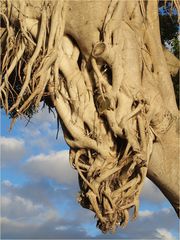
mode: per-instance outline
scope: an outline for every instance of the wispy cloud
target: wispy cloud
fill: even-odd
[[[176,240],[176,239],[172,234],[172,233],[167,230],[168,229],[162,228],[157,228],[156,231],[155,236],[157,239],[168,240]]]

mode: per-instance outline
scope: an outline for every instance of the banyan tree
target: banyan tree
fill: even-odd
[[[78,201],[83,207],[92,210],[97,218],[97,225],[103,232],[114,231],[117,226],[126,226],[130,218],[136,218],[138,214],[139,198],[146,175],[160,188],[178,214],[179,213],[178,178],[178,111],[171,76],[176,75],[179,67],[179,60],[162,45],[158,9],[161,3],[157,0],[135,0],[131,1],[113,0],[1,0],[1,72],[0,93],[1,105],[12,119],[11,128],[18,117],[32,115],[42,101],[51,109],[55,109],[64,134],[65,140],[70,147],[69,158],[71,166],[78,171],[80,190]],[[180,9],[179,1],[163,1],[164,5],[169,4],[177,16]]]

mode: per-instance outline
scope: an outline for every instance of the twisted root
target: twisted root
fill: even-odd
[[[81,191],[78,200],[83,207],[90,209],[95,212],[97,219],[98,217],[97,225],[103,232],[114,231],[118,225],[125,227],[130,219],[129,209],[134,208],[133,219],[137,216],[139,204],[139,196],[146,174],[151,148],[152,139],[146,118],[146,104],[144,98],[141,96],[129,101],[132,106],[130,113],[121,117],[119,122],[116,121],[115,110],[115,102],[117,98],[126,95],[130,98],[132,97],[131,91],[117,78],[118,74],[114,74],[112,86],[103,75],[97,63],[95,58],[100,58],[105,59],[110,66],[114,64],[114,53],[108,50],[108,44],[102,42],[95,45],[93,52],[91,61],[94,78],[91,77],[87,70],[86,64],[83,62],[80,68],[77,63],[79,54],[77,46],[67,42],[72,48],[69,53],[63,52],[64,16],[63,1],[55,1],[52,9],[52,16],[48,14],[50,2],[43,1],[42,7],[41,22],[39,26],[39,32],[37,41],[35,43],[30,36],[24,22],[19,33],[15,33],[6,16],[4,15],[7,27],[7,32],[6,51],[3,57],[2,68],[2,74],[0,90],[2,104],[7,113],[11,113],[13,117],[13,123],[19,115],[26,113],[32,104],[36,109],[44,95],[49,94],[54,105],[63,123],[66,141],[71,146],[70,157],[70,164],[78,171]],[[109,18],[113,14],[112,7],[117,7],[117,13],[121,9],[118,1],[115,1],[109,8],[109,14],[107,14],[103,29],[110,25]],[[120,147],[118,144],[118,138],[123,138],[128,142]],[[85,116],[85,112],[88,107],[92,112],[92,116]],[[18,81],[14,80],[13,74],[18,71]],[[131,124],[133,120],[136,124],[135,129],[132,129]],[[94,95],[95,88],[98,91],[96,100]],[[116,91],[116,96],[113,95],[115,87]],[[104,39],[107,39],[108,30]],[[118,80],[118,89],[116,84]],[[73,123],[72,119],[76,119]]]
[[[132,217],[134,219],[137,217],[139,205],[139,195],[145,178],[147,173],[147,167],[149,159],[149,154],[146,148],[146,142],[149,141],[149,136],[145,128],[145,123],[143,115],[136,116],[138,122],[139,136],[141,140],[139,142],[139,151],[136,153],[131,145],[127,144],[125,149],[123,149],[124,153],[123,157],[121,158],[111,160],[111,165],[109,160],[102,159],[102,157],[98,155],[94,158],[92,156],[87,150],[82,149],[71,152],[70,156],[72,164],[78,172],[81,180],[80,183],[81,191],[78,200],[83,207],[90,209],[95,212],[96,216],[98,219],[97,226],[104,232],[111,231],[115,231],[117,226],[125,227],[130,219],[129,210],[134,207],[134,213]],[[97,164],[97,158],[98,160],[98,167]]]

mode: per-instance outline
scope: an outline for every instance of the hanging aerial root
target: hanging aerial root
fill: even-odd
[[[110,20],[114,14],[119,14],[122,10],[121,6],[125,5],[125,1],[111,1],[104,23],[102,31],[106,33],[102,42],[98,42],[94,47],[92,54],[91,69],[94,74],[92,78],[85,66],[79,67],[78,62],[80,54],[78,48],[73,45],[69,55],[64,50],[62,45],[65,25],[63,4],[64,6],[64,1],[55,1],[52,8],[49,7],[51,1],[44,1],[42,5],[41,19],[38,25],[39,26],[37,39],[35,41],[27,30],[26,21],[20,24],[20,30],[18,34],[5,17],[7,32],[6,53],[3,54],[3,75],[1,80],[0,93],[3,107],[13,116],[13,123],[18,116],[24,114],[32,107],[36,109],[46,93],[51,94],[52,105],[53,103],[64,126],[67,143],[71,146],[70,159],[71,164],[78,172],[81,191],[78,200],[83,207],[93,210],[98,219],[97,226],[104,232],[111,231],[115,231],[117,226],[125,227],[131,218],[129,210],[134,208],[133,218],[137,217],[139,204],[139,196],[146,176],[151,147],[149,135],[149,127],[146,120],[145,103],[143,98],[133,99],[134,96],[125,84],[121,84],[121,93],[132,99],[131,112],[123,117],[117,123],[115,113],[116,103],[112,84],[107,80],[107,76],[102,74],[99,62],[106,62],[113,71],[116,52],[112,50],[108,35],[109,35],[108,28],[110,28],[112,22]],[[89,105],[95,117],[90,116],[85,122],[86,102],[88,109]],[[86,86],[88,90],[89,101],[85,98]],[[118,145],[121,140],[126,142],[122,147]],[[93,94],[95,87],[97,92],[96,100]],[[136,123],[133,130],[130,125],[133,121]],[[143,12],[143,1],[140,1]],[[26,17],[21,15],[21,20]],[[72,119],[76,117],[76,122]],[[165,120],[164,125],[167,125]]]
[[[146,118],[146,102],[143,97],[135,98],[131,113],[126,116],[121,123],[122,127],[124,130],[124,136],[127,140],[127,144],[117,152],[117,155],[113,156],[102,155],[99,153],[94,154],[94,149],[79,149],[81,148],[72,149],[70,153],[70,161],[72,166],[78,171],[80,187],[81,191],[79,196],[78,201],[82,206],[93,211],[98,219],[97,225],[103,232],[114,231],[117,226],[125,227],[130,219],[136,218],[138,214],[139,202],[139,196],[146,176],[150,153],[149,146],[150,148],[152,140],[149,136],[149,127]],[[132,120],[136,121],[136,129],[126,128],[127,122]],[[99,71],[93,61],[95,73],[98,75]],[[129,211],[132,207],[134,210],[133,216],[131,218]]]
[[[145,116],[140,113],[134,116],[137,120],[138,125],[137,127],[139,142],[139,151],[135,153],[129,142],[123,150],[125,154],[121,154],[122,158],[112,160],[111,164],[106,160],[102,158],[98,153],[94,159],[91,153],[88,152],[92,150],[78,150],[76,152],[71,151],[72,155],[70,155],[72,165],[76,168],[79,174],[81,190],[78,201],[82,206],[95,212],[97,219],[98,217],[97,225],[103,232],[114,231],[117,226],[125,227],[131,217],[130,216],[129,209],[134,208],[132,219],[136,218],[138,214],[139,202],[139,196],[147,173],[147,169],[149,158],[149,152],[147,156],[146,142],[150,141],[149,135],[147,129]],[[98,161],[98,167],[96,166]]]
[[[64,31],[64,24],[65,24],[63,11],[64,1],[56,1],[55,4],[44,1],[42,5],[41,17],[39,21],[39,27],[36,42],[28,30],[26,15],[22,14],[24,5],[20,6],[20,10],[17,7],[16,11],[19,11],[19,18],[17,24],[19,24],[18,32],[16,27],[9,22],[10,16],[6,16],[7,13],[0,13],[6,24],[6,32],[7,36],[4,49],[2,56],[2,72],[0,88],[0,96],[1,104],[4,108],[6,112],[10,114],[13,119],[12,124],[17,117],[24,114],[30,116],[38,107],[40,102],[46,94],[46,87],[50,79],[53,78],[57,88],[57,71],[58,73],[57,63],[59,44],[61,44]]]
[[[20,102],[23,97],[24,93],[29,85],[29,84],[31,80],[32,69],[34,62],[35,64],[36,59],[38,56],[41,50],[43,42],[45,36],[46,22],[46,17],[47,19],[45,8],[42,13],[42,17],[40,31],[36,47],[34,52],[27,65],[25,75],[25,80],[20,92],[18,95],[16,102],[13,104],[9,111],[11,112],[12,111],[16,108],[18,108]]]

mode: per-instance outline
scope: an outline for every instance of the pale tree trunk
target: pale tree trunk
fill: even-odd
[[[33,107],[37,108],[42,99],[51,107],[55,107],[64,132],[65,139],[70,148],[70,163],[78,172],[81,191],[79,201],[81,205],[94,211],[98,219],[98,227],[104,232],[115,229],[117,225],[125,226],[129,219],[129,209],[134,207],[134,218],[138,214],[139,197],[146,175],[156,184],[169,200],[177,212],[178,212],[178,143],[177,139],[178,135],[177,127],[178,113],[170,74],[176,73],[180,63],[171,53],[164,50],[160,40],[158,9],[158,1],[108,1],[31,1],[9,0],[4,2],[4,10],[2,14],[6,28],[2,38],[4,49],[2,65],[3,77],[1,87],[1,96],[2,104],[7,112],[12,114],[15,120],[20,114],[27,114],[28,109]],[[16,83],[13,77],[14,72],[18,72],[18,79]],[[179,7],[178,2],[174,0],[175,6]],[[14,87],[18,81],[19,88]]]
[[[153,150],[148,168],[148,176],[159,188],[167,198],[170,202],[174,208],[178,216],[179,216],[179,193],[180,185],[179,187],[180,182],[179,175],[179,134],[178,135],[179,129],[179,124],[178,120],[176,121],[175,121],[170,130],[163,136],[161,144],[159,143],[154,143]]]

